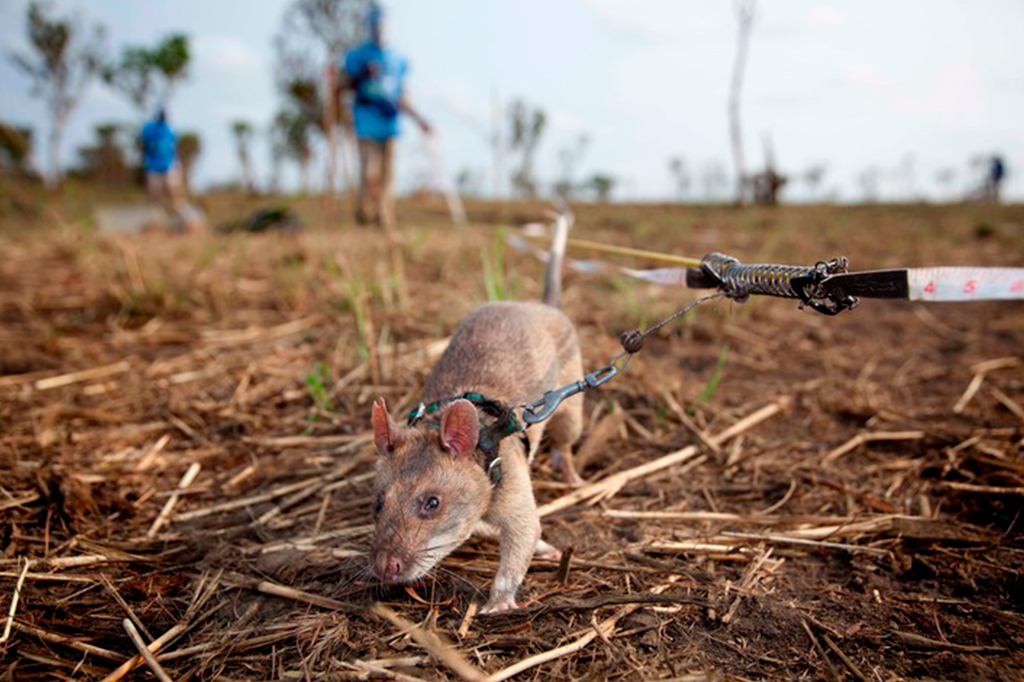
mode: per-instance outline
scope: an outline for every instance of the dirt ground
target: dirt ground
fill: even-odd
[[[454,651],[473,669],[494,673],[548,651],[562,654],[518,673],[516,680],[1024,679],[1024,308],[1020,303],[922,304],[871,301],[831,319],[784,300],[714,301],[658,333],[622,376],[586,398],[587,424],[578,452],[591,493],[571,499],[540,456],[533,475],[546,538],[573,555],[567,564],[535,562],[520,593],[521,609],[497,616],[473,616],[469,606],[484,599],[498,561],[494,543],[473,540],[450,556],[430,578],[406,589],[382,587],[369,578],[362,553],[369,535],[373,454],[368,439],[370,405],[382,394],[398,415],[414,406],[432,361],[462,316],[489,297],[539,298],[542,264],[502,246],[502,232],[542,216],[543,205],[470,203],[471,228],[450,228],[437,204],[426,201],[399,206],[403,246],[395,251],[377,230],[353,227],[346,208],[311,200],[295,205],[308,224],[303,234],[98,237],[91,224],[91,198],[81,189],[45,203],[5,194],[0,217],[0,623],[13,625],[0,652],[2,679],[151,679],[150,667],[119,668],[136,653],[123,621],[130,618],[173,680],[457,679]],[[1024,266],[1024,207],[919,206],[753,208],[666,206],[582,206],[577,210],[576,237],[692,256],[718,250],[748,261],[806,263],[845,254],[854,269],[947,264]],[[567,272],[563,308],[579,327],[587,368],[598,368],[617,352],[620,332],[652,323],[695,298],[695,292]],[[232,195],[204,200],[214,222],[238,216],[260,203]],[[432,631],[448,642],[422,644]]]

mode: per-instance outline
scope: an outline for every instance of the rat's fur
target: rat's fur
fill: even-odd
[[[480,425],[476,407],[467,400],[456,400],[440,410],[440,422],[424,420],[412,427],[399,426],[389,415],[382,399],[373,406],[374,439],[380,454],[377,471],[376,533],[371,546],[371,567],[384,582],[408,582],[418,579],[475,532],[499,539],[501,559],[484,613],[516,608],[515,595],[534,553],[555,559],[559,552],[540,539],[540,524],[530,480],[529,462],[546,428],[554,462],[568,482],[580,483],[571,459],[571,447],[582,431],[582,394],[565,400],[551,418],[528,429],[529,453],[518,435],[502,439],[499,448],[501,481],[493,486],[480,462],[476,447]],[[559,310],[545,303],[503,302],[481,305],[463,320],[425,385],[424,401],[428,403],[471,391],[514,407],[536,399],[545,392],[579,379],[583,375],[579,344],[572,322]],[[549,264],[549,274],[561,261],[556,255]]]

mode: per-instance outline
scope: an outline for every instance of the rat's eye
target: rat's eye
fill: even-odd
[[[379,492],[376,497],[373,506],[373,514],[375,517],[380,515],[384,505],[384,496],[383,492]]]
[[[421,498],[419,515],[423,517],[431,516],[437,513],[440,508],[441,504],[440,498],[435,495],[426,495]]]

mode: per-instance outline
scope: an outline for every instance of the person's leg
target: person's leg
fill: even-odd
[[[370,165],[373,157],[371,140],[359,138],[358,142],[359,164],[359,184],[356,205],[356,218],[357,224],[364,225],[369,223],[369,215],[367,209],[369,199]]]
[[[146,184],[147,200],[152,205],[156,205],[160,203],[161,184],[160,174],[150,171],[146,171]]]
[[[383,225],[390,235],[395,226],[394,209],[392,193],[393,171],[393,158],[394,138],[379,142],[380,168],[378,206],[378,214]]]

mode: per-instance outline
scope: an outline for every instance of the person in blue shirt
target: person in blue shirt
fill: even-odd
[[[352,110],[360,160],[360,178],[356,214],[357,223],[364,224],[374,221],[382,223],[389,232],[394,225],[392,194],[394,143],[400,132],[399,119],[402,113],[409,115],[426,134],[432,131],[429,123],[413,109],[405,96],[404,83],[408,68],[406,60],[385,44],[384,13],[380,6],[375,4],[369,10],[366,21],[370,40],[343,56],[335,94],[339,112],[342,93],[352,92],[354,96]]]
[[[176,152],[176,136],[167,121],[166,110],[159,109],[155,118],[144,125],[141,135],[143,162],[146,178],[147,195],[151,203],[161,205],[176,217],[179,212],[178,207],[181,200],[179,196],[178,168],[175,164]]]

